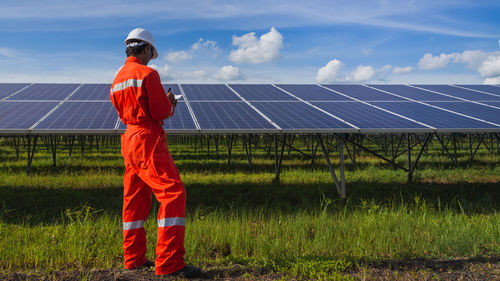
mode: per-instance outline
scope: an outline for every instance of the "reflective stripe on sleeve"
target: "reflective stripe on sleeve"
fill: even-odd
[[[130,79],[125,81],[114,85],[112,89],[112,93],[123,90],[130,87],[141,87],[142,85],[142,81],[144,80]]]
[[[185,224],[185,218],[179,217],[174,217],[170,218],[158,219],[158,227],[162,227],[177,226],[184,226]]]
[[[123,230],[131,230],[140,228],[144,228],[144,225],[145,221],[143,220],[139,220],[137,221],[127,222],[123,222]]]

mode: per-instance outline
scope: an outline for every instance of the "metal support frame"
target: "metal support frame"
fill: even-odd
[[[231,160],[232,149],[233,143],[233,135],[229,135],[226,137],[226,141],[228,148],[228,165],[230,164]]]
[[[32,162],[34,155],[36,147],[38,136],[39,135],[33,135],[35,136],[29,135],[27,137],[27,149],[28,153],[27,162],[27,167],[28,171],[31,170]],[[33,145],[31,148],[31,140],[33,137]]]
[[[14,145],[14,146],[16,153],[16,160],[19,160],[20,143],[20,138],[19,136],[16,136],[12,137],[12,138]]]
[[[442,148],[446,153],[449,157],[453,165],[458,166],[458,164],[455,158],[449,151],[446,146],[443,139],[441,139],[437,133],[435,135],[442,147]]]
[[[50,141],[50,146],[52,154],[53,161],[53,165],[55,168],[56,164],[57,148],[57,136],[55,135],[49,135],[48,137]]]
[[[402,166],[398,164],[393,160],[391,160],[382,155],[355,142],[351,140],[347,139],[345,140],[355,145],[359,148],[376,156],[393,165],[393,166],[403,170],[407,172],[409,171],[407,168]]]
[[[275,140],[274,138],[275,146],[275,177],[274,181],[278,183],[279,183],[280,179],[280,174],[282,161],[285,148],[285,146],[287,135],[283,133],[283,137],[281,141],[281,150],[279,158],[278,157],[278,146],[277,135],[275,135]]]
[[[322,149],[331,175],[334,181],[336,188],[337,191],[340,197],[340,198],[345,199],[346,197],[345,180],[344,172],[343,149],[343,142],[340,138],[338,141],[339,154],[340,166],[339,165],[340,173],[340,182],[338,179],[336,175],[332,163],[331,165],[330,157],[328,151],[325,146],[322,139],[322,135],[318,133],[316,136],[317,136],[318,141],[320,144]]]
[[[408,133],[406,137],[407,137],[407,154],[408,172],[408,183],[412,183],[412,173],[411,169],[412,165],[411,160],[411,135]]]
[[[486,135],[487,134],[482,134],[476,147],[474,150],[474,152],[472,152],[472,144],[471,137],[469,134],[470,151],[471,152],[470,157],[470,161],[474,161],[473,160],[479,148],[482,143],[484,144],[484,139]],[[489,152],[489,149],[488,150]]]
[[[246,152],[248,164],[250,169],[252,168],[251,155],[251,142],[250,144],[251,139],[251,135],[249,135],[249,139],[248,142],[247,142],[245,134],[244,133],[242,137],[243,141],[243,146]]]

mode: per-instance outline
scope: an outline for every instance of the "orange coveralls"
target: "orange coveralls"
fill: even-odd
[[[154,69],[142,64],[137,58],[130,56],[117,74],[111,87],[110,98],[121,119],[127,126],[126,132],[121,135],[121,150],[125,163],[123,209],[124,261],[125,267],[129,269],[142,265],[146,262],[146,238],[144,223],[149,215],[153,193],[161,205],[159,210],[156,255],[156,274],[168,274],[178,271],[184,267],[185,204],[186,194],[176,166],[169,152],[164,131],[162,127],[163,120],[173,115],[174,109],[163,88],[158,74]]]

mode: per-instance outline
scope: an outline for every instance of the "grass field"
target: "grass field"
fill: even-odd
[[[179,138],[169,137],[169,146],[187,190],[186,260],[211,272],[210,278],[229,276],[240,278],[352,280],[378,278],[400,280],[444,277],[423,264],[454,261],[455,267],[439,267],[452,274],[458,263],[469,272],[479,263],[479,271],[499,278],[500,228],[500,153],[491,154],[481,146],[474,161],[470,163],[466,147],[459,148],[458,167],[454,167],[435,140],[421,159],[412,184],[406,184],[407,174],[366,153],[358,154],[356,168],[346,161],[347,200],[339,199],[323,157],[320,153],[314,163],[295,152],[285,153],[280,183],[274,183],[274,157],[262,149],[254,151],[252,169],[248,168],[246,155],[240,143],[233,148],[232,164],[227,165],[225,146],[220,146],[220,158],[216,159],[213,146],[209,157],[206,150],[196,152],[192,145],[183,144]],[[27,173],[25,152],[18,160],[9,139],[0,139],[0,238],[0,276],[14,273],[47,274],[64,271],[83,272],[80,280],[89,280],[88,270],[122,268],[122,238],[121,217],[123,161],[117,143],[86,151],[83,158],[77,149],[70,158],[65,147],[59,147],[57,167],[52,167],[52,155],[42,143],[37,149],[31,171]],[[155,200],[146,228],[148,239],[148,257],[153,259],[156,240],[156,215],[158,206]],[[338,165],[338,154],[332,153],[333,164]],[[406,160],[404,155],[400,160],[403,166]],[[298,148],[307,150],[299,141]]]

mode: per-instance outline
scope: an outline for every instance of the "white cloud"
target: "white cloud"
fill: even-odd
[[[453,53],[454,57],[455,57],[454,62],[457,63],[463,63],[468,65],[468,67],[477,69],[482,63],[489,55],[488,53],[480,50],[467,50],[462,53]]]
[[[355,82],[360,82],[369,80],[375,75],[375,71],[372,66],[366,66],[360,65],[353,71],[347,79],[348,81]]]
[[[178,63],[188,59],[192,58],[192,55],[189,53],[185,51],[172,51],[168,53],[165,58],[166,60],[172,63]]]
[[[449,54],[447,54],[443,53],[438,56],[434,56],[429,53],[427,53],[419,60],[418,65],[420,69],[432,70],[433,69],[443,68],[447,66],[450,61],[455,58],[456,54],[455,53]]]
[[[339,73],[340,69],[345,65],[339,60],[335,59],[328,62],[325,66],[320,68],[317,73],[316,80],[317,83],[330,83],[339,81]]]
[[[378,70],[381,71],[388,71],[392,69],[393,68],[392,65],[384,65],[383,67]]]
[[[199,50],[204,48],[207,49],[214,51],[216,51],[218,50],[218,46],[216,41],[210,40],[205,40],[202,38],[200,38],[197,42],[192,45],[191,48],[193,50]]]
[[[496,76],[498,77],[486,78],[483,83],[486,84],[496,84],[496,85],[500,84],[500,76]]]
[[[498,56],[491,56],[484,60],[481,65],[478,69],[478,71],[482,77],[493,77],[500,76],[500,55],[496,55]]]
[[[165,64],[163,66],[159,66],[154,64],[150,64],[149,66],[157,71],[162,79],[167,79],[171,73],[171,68],[169,65]]]
[[[279,33],[275,27],[272,27],[270,32],[262,35],[259,39],[255,36],[255,32],[250,32],[239,37],[234,34],[232,38],[232,44],[239,47],[235,50],[232,50],[229,56],[230,60],[236,63],[262,63],[272,61],[277,59],[282,55],[278,52],[283,46],[283,36]]]
[[[419,67],[422,69],[428,69],[428,70],[445,67],[451,62],[464,64],[468,67],[474,69],[479,73],[481,77],[485,78],[484,83],[493,84],[500,76],[500,52],[497,51],[493,52],[486,52],[479,50],[467,50],[461,53],[456,52],[448,54],[443,53],[438,56],[432,56],[432,54],[427,53],[419,60]]]
[[[203,70],[196,70],[191,73],[191,74],[194,79],[205,79],[207,76],[206,72]]]
[[[487,84],[496,85],[500,84],[500,76],[496,76],[498,77],[493,77],[484,79],[484,80],[483,84]]]
[[[413,71],[414,67],[410,66],[406,66],[408,67],[395,67],[392,72],[393,73],[395,74],[408,73]]]
[[[15,52],[13,50],[6,48],[4,48],[0,47],[0,56],[8,57],[11,58],[15,56]]]
[[[240,68],[229,65],[226,65],[228,66],[223,66],[214,76],[215,79],[223,81],[230,81],[241,80],[243,79],[243,75],[239,69]]]

